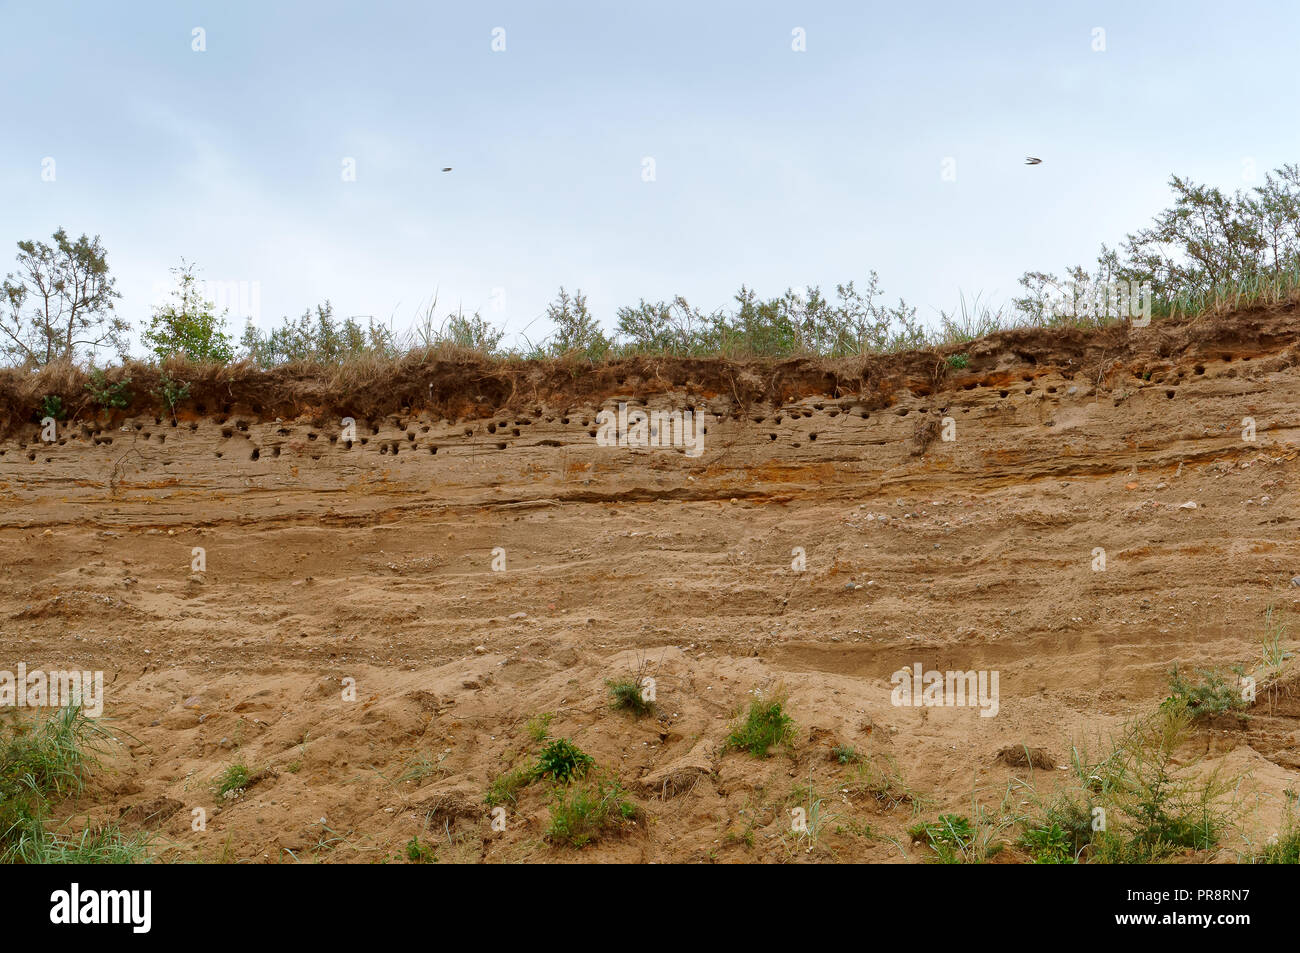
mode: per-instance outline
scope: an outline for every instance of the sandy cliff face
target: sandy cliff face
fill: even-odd
[[[1013,775],[1049,792],[1065,772],[1008,766],[996,756],[1007,746],[1040,746],[1063,765],[1072,739],[1094,738],[1155,707],[1167,692],[1167,668],[1257,663],[1265,612],[1299,609],[1300,319],[1286,310],[1105,335],[1009,336],[970,347],[968,369],[928,372],[922,360],[876,361],[858,375],[789,373],[783,383],[727,388],[698,368],[661,381],[645,375],[491,402],[464,395],[472,414],[406,402],[383,415],[333,396],[293,417],[254,413],[252,399],[179,414],[72,420],[49,443],[26,421],[0,447],[1,668],[103,670],[105,715],[123,740],[73,813],[155,830],[174,856],[258,860],[380,861],[418,835],[448,859],[917,859],[905,835],[913,810],[870,795],[830,752],[842,744],[891,767],[931,814],[1001,797]],[[549,712],[549,736],[571,738],[625,784],[641,812],[635,824],[578,852],[545,845],[547,786],[528,786],[495,830],[483,798],[492,779],[537,755],[529,720]],[[1300,769],[1300,706],[1285,692],[1243,725],[1214,725],[1196,736],[1215,761],[1250,773],[1255,829],[1270,829]],[[619,406],[706,412],[703,450],[598,445],[598,415]],[[923,670],[997,672],[998,709],[893,705],[891,675],[919,663]],[[763,760],[719,750],[740,704],[780,684],[798,728],[793,751]],[[656,679],[656,713],[640,720],[611,708],[606,681],[639,669]],[[838,818],[810,850],[790,836],[789,813],[811,785]],[[211,779],[231,763],[245,763],[255,779],[238,798],[216,798]],[[208,812],[207,831],[190,829],[195,807]]]

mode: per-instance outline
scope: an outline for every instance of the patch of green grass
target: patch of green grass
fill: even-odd
[[[724,743],[724,750],[738,749],[747,751],[753,757],[765,759],[773,748],[791,743],[794,735],[795,722],[784,710],[785,697],[779,693],[765,699],[757,694],[751,701],[747,712],[739,723],[734,726]]]
[[[648,697],[644,682],[644,676],[639,677],[635,674],[630,674],[617,679],[607,680],[606,684],[614,700],[613,705],[615,709],[630,711],[638,717],[653,714],[655,703]]]
[[[239,797],[251,783],[252,777],[246,765],[241,762],[229,766],[213,781],[217,798],[229,800]]]
[[[74,834],[31,830],[7,862],[35,864],[130,864],[150,861],[151,838],[145,833],[126,833],[114,824],[107,824],[91,829],[85,829]]]
[[[927,335],[928,340],[938,345],[968,344],[1002,329],[1004,325],[1002,309],[994,310],[980,302],[981,294],[976,294],[969,302],[962,292],[959,296],[960,314],[940,311],[940,327],[937,334]],[[966,364],[954,365],[949,357],[950,366],[964,367]],[[966,358],[965,353],[953,357]]]
[[[946,360],[947,366],[951,369],[959,370],[968,368],[970,363],[968,355],[963,353],[948,356]]]
[[[432,760],[426,755],[418,755],[405,765],[403,771],[396,779],[396,783],[420,781],[432,776],[438,776],[448,773],[442,765],[445,755],[440,755],[436,761]]]
[[[97,763],[97,755],[113,738],[99,723],[86,717],[77,706],[70,706],[30,724],[9,720],[0,734],[0,863],[130,863],[148,859],[148,837],[127,834],[111,824],[68,834],[46,829],[53,801],[83,793],[88,773]]]
[[[875,839],[877,835],[869,824],[863,823],[853,819],[848,819],[841,824],[837,824],[834,832],[842,834],[846,833],[861,837],[870,840]]]
[[[874,756],[858,762],[852,778],[842,786],[848,791],[857,794],[867,794],[889,810],[903,804],[909,804],[915,813],[920,811],[925,800],[904,782],[893,758],[888,756]]]
[[[554,713],[540,713],[529,720],[526,725],[526,731],[534,743],[540,744],[548,738],[549,732],[549,726],[554,717]]]
[[[920,823],[908,829],[908,834],[913,840],[926,844],[934,850],[942,863],[958,863],[973,849],[976,839],[976,832],[968,817],[963,815],[941,814],[936,821],[928,823]]]
[[[1271,605],[1266,608],[1262,641],[1262,663],[1257,670],[1258,681],[1263,685],[1265,698],[1271,705],[1277,702],[1280,691],[1277,682],[1287,661],[1293,658],[1295,653],[1286,648],[1285,643],[1287,638],[1288,624],[1280,614],[1275,612],[1275,607]]]
[[[755,844],[755,837],[754,826],[755,822],[751,819],[743,831],[737,831],[733,828],[729,828],[724,835],[723,842],[728,845],[735,844],[743,844],[748,847],[752,848]]]
[[[532,767],[526,767],[512,770],[501,775],[492,781],[485,796],[485,801],[491,808],[508,803],[513,804],[517,803],[518,794],[534,780],[535,776]]]
[[[550,808],[551,822],[544,837],[548,842],[580,849],[598,839],[602,834],[620,829],[626,824],[635,821],[639,814],[635,804],[626,799],[624,790],[616,780],[594,780],[557,789]]]
[[[843,765],[860,763],[862,759],[861,754],[852,746],[840,744],[835,746],[832,750],[832,756],[838,763]]]
[[[1287,819],[1278,835],[1267,844],[1255,859],[1255,863],[1268,864],[1300,864],[1300,823],[1293,814],[1288,813]]]
[[[941,814],[935,822],[917,824],[908,830],[911,837],[933,849],[930,859],[947,864],[975,864],[986,863],[1001,853],[1006,845],[1005,837],[1015,828],[1028,824],[1030,819],[1018,806],[1023,803],[1021,782],[1014,781],[1005,788],[999,803],[990,803],[981,798],[978,788],[972,788],[969,814]]]
[[[792,850],[803,849],[807,852],[812,852],[816,846],[825,826],[837,819],[839,815],[830,811],[826,804],[825,798],[818,795],[810,772],[808,784],[798,786],[792,793],[792,797],[786,801],[793,842],[791,846]]]
[[[1264,635],[1262,637],[1263,648],[1262,653],[1264,665],[1275,672],[1280,669],[1287,660],[1294,657],[1294,653],[1284,648],[1283,643],[1289,627],[1281,614],[1275,614],[1275,606],[1269,605],[1265,611]]]
[[[81,793],[87,773],[97,762],[95,754],[112,737],[98,723],[84,716],[78,707],[69,706],[41,721],[29,725],[10,723],[0,753],[0,796],[6,803],[29,794],[41,797],[75,795]]]

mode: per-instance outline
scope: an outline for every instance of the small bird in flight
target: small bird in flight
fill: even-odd
[[[447,173],[452,171],[452,167],[445,167],[440,170],[444,173]]]
[[[1043,161],[1039,158],[1030,156],[1025,159],[1025,165],[1036,165],[1041,163]]]

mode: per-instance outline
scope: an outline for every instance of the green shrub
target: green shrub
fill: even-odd
[[[1073,839],[1071,834],[1054,821],[1045,826],[1026,830],[1021,839],[1021,846],[1033,857],[1033,864],[1066,864],[1075,862],[1072,847]]]
[[[196,362],[226,364],[234,358],[234,349],[229,335],[224,332],[224,318],[215,314],[215,303],[204,299],[192,264],[182,262],[181,266],[171,269],[179,284],[172,294],[173,302],[155,309],[150,325],[142,334],[142,341],[161,362],[171,357],[182,356]]]
[[[1094,819],[1093,808],[1098,806],[1092,799],[1067,792],[1059,796],[1056,803],[1046,811],[1045,821],[1041,829],[1060,829],[1068,839],[1066,846],[1069,854],[1072,858],[1078,857],[1083,848],[1092,842],[1095,833],[1093,829]]]
[[[467,316],[462,310],[447,316],[440,325],[435,326],[434,310],[437,297],[421,317],[407,340],[413,348],[431,349],[444,346],[478,351],[486,355],[497,354],[504,332],[483,319],[477,311]]]
[[[586,298],[579,289],[572,297],[561,286],[557,298],[547,308],[546,317],[555,327],[549,351],[556,356],[572,354],[594,361],[603,358],[610,349],[611,343],[601,330],[599,323],[587,308]]]
[[[406,857],[412,863],[436,863],[436,858],[433,849],[429,846],[420,842],[417,835],[412,837],[405,846]]]
[[[58,395],[46,395],[42,399],[39,411],[39,415],[40,419],[51,418],[61,421],[66,419],[66,412],[63,407],[62,398]]]
[[[1220,769],[1198,770],[1203,756],[1178,754],[1190,736],[1195,717],[1184,700],[1170,700],[1154,713],[1131,722],[1106,756],[1094,762],[1076,748],[1071,759],[1082,790],[1063,793],[1046,817],[1067,835],[1072,856],[1095,863],[1155,863],[1183,850],[1209,850],[1217,845],[1235,810],[1234,802],[1224,800],[1236,789],[1239,779],[1224,776]]]
[[[164,371],[160,375],[159,384],[154,393],[163,401],[174,421],[176,416],[175,410],[177,405],[189,398],[190,388],[189,383],[174,380]]]
[[[332,303],[327,300],[313,311],[308,310],[296,321],[285,316],[280,326],[263,335],[251,322],[246,327],[239,345],[245,356],[264,369],[297,361],[334,365],[364,357],[396,358],[402,352],[389,328],[370,320],[365,328],[352,318],[347,318],[340,324],[334,320]]]
[[[1300,166],[1291,163],[1266,174],[1264,183],[1247,192],[1226,194],[1216,187],[1201,185],[1175,175],[1169,181],[1174,197],[1173,205],[1159,212],[1150,226],[1127,235],[1118,251],[1102,245],[1092,272],[1078,264],[1066,270],[1064,280],[1040,271],[1026,272],[1019,281],[1026,294],[1013,302],[1024,319],[1036,325],[1102,326],[1128,317],[1124,314],[1087,312],[1080,307],[1079,286],[1103,287],[1114,281],[1149,284],[1151,316],[1194,315],[1223,306],[1238,307],[1259,302],[1284,300],[1300,283],[1300,233],[1284,224],[1300,217]],[[1062,302],[1070,314],[1051,314],[1053,298]]]
[[[1226,676],[1218,672],[1209,670],[1198,670],[1200,680],[1192,681],[1183,676],[1176,665],[1169,671],[1170,694],[1162,704],[1166,706],[1184,706],[1194,719],[1198,720],[1232,711],[1244,710],[1247,705],[1238,686],[1228,683]]]
[[[90,372],[90,380],[86,386],[94,402],[105,410],[124,409],[131,403],[133,396],[129,388],[133,378],[128,376],[117,381],[110,382],[104,370],[93,368]]]
[[[567,739],[561,738],[549,742],[541,751],[536,762],[530,766],[517,767],[498,776],[490,784],[484,800],[490,806],[517,803],[520,792],[534,782],[547,777],[561,784],[567,784],[585,776],[594,765],[594,759]],[[528,724],[528,729],[534,740],[539,742],[545,739],[548,725],[553,715],[549,713],[535,717]]]
[[[534,777],[550,777],[562,783],[583,777],[594,764],[594,759],[588,755],[567,739],[560,738],[550,742],[542,751],[533,772]]]

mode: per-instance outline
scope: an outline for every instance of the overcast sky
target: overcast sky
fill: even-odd
[[[1300,3],[1073,3],[653,2],[648,3],[180,2],[0,2],[0,274],[13,269],[14,242],[66,230],[101,235],[124,296],[118,310],[138,326],[146,321],[156,289],[182,257],[198,263],[207,281],[258,284],[262,328],[330,298],[338,315],[371,315],[405,329],[436,291],[441,313],[460,305],[536,342],[550,330],[540,316],[560,285],[582,289],[608,328],[619,305],[680,294],[705,311],[727,305],[742,282],[767,295],[814,283],[826,289],[876,270],[889,297],[905,296],[929,323],[964,294],[998,302],[1013,296],[1021,272],[1091,262],[1101,242],[1115,243],[1168,203],[1167,177],[1174,172],[1234,190],[1282,163],[1300,161],[1297,97]]]

